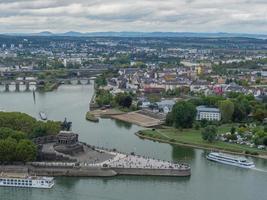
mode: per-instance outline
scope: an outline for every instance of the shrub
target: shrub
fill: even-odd
[[[217,135],[217,128],[214,126],[210,126],[212,125],[208,126],[204,129],[203,129],[201,133],[202,135],[203,140],[205,140],[209,142],[212,142],[216,139]]]

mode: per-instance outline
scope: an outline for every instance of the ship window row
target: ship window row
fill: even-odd
[[[24,184],[28,183],[26,184],[32,184],[32,181],[31,180],[27,180],[13,179],[0,179],[0,181],[4,181],[3,182],[14,184],[12,183],[24,183],[22,184],[26,183]]]
[[[232,162],[234,163],[239,161],[238,160],[229,158],[223,158],[219,156],[213,156],[215,157],[219,160]]]
[[[14,182],[14,183],[3,181],[3,184],[9,185],[22,186],[32,186],[32,183],[20,183]]]

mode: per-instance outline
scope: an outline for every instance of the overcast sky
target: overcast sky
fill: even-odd
[[[56,32],[77,31],[86,32],[109,31],[142,31],[149,32],[153,31],[198,32],[228,32],[251,33],[267,33],[267,0],[0,0],[0,33],[49,31]]]

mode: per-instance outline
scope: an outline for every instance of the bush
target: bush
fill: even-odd
[[[237,140],[237,136],[235,134],[231,134],[226,136],[227,140]]]
[[[197,130],[201,129],[199,128],[201,127],[199,122],[195,122],[194,124],[194,128]]]
[[[230,131],[232,135],[235,134],[236,130],[235,127],[232,127]]]
[[[201,133],[202,135],[203,140],[210,142],[212,142],[216,139],[217,135],[217,128],[214,126],[210,126],[212,125],[208,126],[204,129],[203,129]]]
[[[207,119],[202,119],[200,122],[201,127],[203,128],[207,127],[209,122],[208,121]]]

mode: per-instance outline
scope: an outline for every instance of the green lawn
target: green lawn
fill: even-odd
[[[165,128],[163,129],[156,129],[155,131],[151,130],[143,130],[142,133],[145,136],[153,138],[156,140],[162,140],[166,142],[181,144],[198,146],[198,147],[219,149],[227,151],[237,152],[242,153],[246,151],[255,152],[256,152],[262,155],[267,155],[267,151],[249,147],[245,145],[232,144],[224,142],[219,141],[213,142],[215,143],[210,143],[202,139],[201,130],[189,129],[180,130],[172,128]],[[219,127],[218,128],[218,132],[219,134],[229,132],[231,127],[232,127],[232,124],[226,124],[228,125],[223,125]]]

